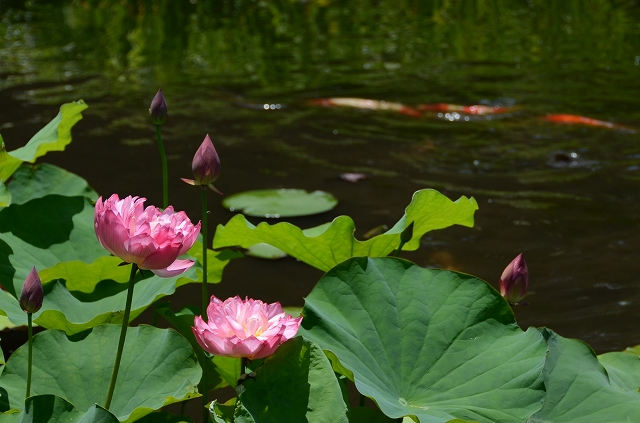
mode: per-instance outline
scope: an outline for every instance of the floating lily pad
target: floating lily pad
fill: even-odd
[[[253,257],[272,260],[283,258],[288,255],[283,251],[266,243],[259,243],[251,246],[247,249],[246,255]]]
[[[249,216],[272,218],[304,216],[322,213],[331,210],[337,205],[338,201],[333,195],[322,191],[314,191],[310,193],[304,190],[298,189],[270,189],[268,190],[256,190],[243,192],[229,196],[222,202],[223,206],[233,211],[240,211]]]

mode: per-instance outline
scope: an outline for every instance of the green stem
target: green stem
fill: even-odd
[[[134,281],[135,276],[138,266],[134,263],[131,270],[126,302],[121,330],[114,366],[112,373],[107,395],[104,408],[109,411],[109,409],[115,387],[122,355],[130,314],[133,295]]]
[[[206,312],[209,299],[208,293],[207,264],[208,225],[207,224],[208,218],[207,195],[207,187],[202,185],[202,194],[201,198],[202,208],[202,218],[201,233],[203,237],[203,250],[202,252],[203,256],[202,263],[203,271],[202,294],[202,317],[205,322],[209,321]]]
[[[28,368],[27,379],[26,394],[26,398],[30,397],[30,392],[32,377],[32,354],[33,356],[32,350],[33,342],[32,317],[32,313],[27,313],[28,317]]]
[[[248,358],[246,357],[241,357],[241,375],[243,375],[247,373]]]
[[[202,185],[202,194],[201,198],[202,208],[202,222],[201,231],[203,238],[203,248],[202,252],[203,256],[202,263],[203,270],[202,293],[202,310],[201,317],[206,323],[208,320],[207,309],[208,299],[208,284],[207,275],[208,271],[207,264],[207,246],[208,242],[207,225],[208,218],[207,195],[207,187]],[[203,374],[201,383],[203,408],[203,423],[209,422],[209,412],[206,406],[208,402],[208,391],[207,380],[208,382],[207,367],[203,362],[202,364]],[[205,354],[203,354],[204,360],[208,359]]]
[[[162,167],[163,185],[163,209],[168,207],[169,203],[168,184],[168,172],[167,161],[165,151],[163,146],[163,142],[161,132],[161,126],[159,123],[156,127],[156,131],[158,148],[160,153]]]
[[[402,249],[405,243],[406,242],[400,241],[399,247],[398,248],[395,252],[394,256],[397,257],[399,256],[400,252]]]

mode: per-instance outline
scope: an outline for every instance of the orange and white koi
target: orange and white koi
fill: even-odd
[[[504,113],[513,109],[513,107],[497,106],[475,105],[468,106],[442,103],[437,103],[435,104],[422,104],[418,106],[418,109],[422,111],[449,112],[455,112],[472,115],[478,115],[497,114]]]
[[[382,100],[377,100],[358,98],[346,98],[338,97],[336,98],[324,98],[312,100],[311,103],[317,105],[327,107],[348,107],[360,109],[391,111],[395,111],[413,117],[421,117],[421,112],[415,108],[409,107],[403,104],[394,102],[389,102]]]
[[[617,129],[627,131],[635,132],[635,130],[631,128],[622,125],[616,124],[610,122],[599,120],[577,115],[565,114],[548,114],[543,117],[547,121],[559,123],[585,125],[590,126],[603,127],[611,129]]]

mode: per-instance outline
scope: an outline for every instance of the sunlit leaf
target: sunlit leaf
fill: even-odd
[[[11,193],[5,184],[0,179],[0,208],[8,207],[11,203],[12,201],[12,197]]]
[[[325,212],[331,210],[337,205],[338,201],[333,195],[322,191],[317,191],[309,192],[299,189],[267,189],[242,192],[228,196],[222,202],[223,206],[233,211],[241,211],[248,216],[274,218],[312,215]]]
[[[32,137],[26,145],[10,152],[8,154],[19,160],[33,163],[37,158],[42,156],[51,151],[63,151],[67,145],[71,142],[71,129],[82,117],[81,112],[88,107],[84,101],[80,100],[76,102],[68,103],[62,105],[58,114],[53,120]]]
[[[526,422],[531,423],[603,423],[618,423],[635,421],[640,414],[640,395],[637,384],[640,380],[640,362],[634,354],[621,353],[605,354],[598,359],[591,348],[581,341],[564,338],[547,329],[540,330],[547,340],[550,350],[545,366],[544,374],[547,393],[542,409]],[[620,377],[622,372],[635,373],[635,377],[631,375]],[[617,354],[625,354],[629,356],[622,359]],[[628,386],[632,379],[636,382]]]
[[[347,423],[347,407],[343,400],[340,387],[329,362],[318,345],[297,336],[281,345],[275,353],[267,358],[261,366],[257,368],[255,378],[248,378],[243,384],[245,391],[241,394],[235,415],[235,423],[324,422]]]
[[[247,249],[246,254],[251,257],[267,259],[272,260],[283,258],[287,256],[287,254],[281,250],[268,244],[264,243],[258,243],[258,244],[251,246]]]
[[[196,386],[201,376],[201,370],[191,347],[185,339],[172,329],[160,329],[149,326],[128,328],[120,370],[110,410],[122,422],[132,422],[166,405],[198,396]],[[89,410],[95,403],[104,404],[107,392],[120,331],[120,325],[105,325],[94,328],[83,340],[71,340],[61,331],[44,331],[35,336],[33,344],[33,372],[32,395],[50,394],[63,397],[81,411]],[[2,379],[2,386],[8,393],[9,402],[12,408],[22,409],[24,405],[27,368],[27,347],[23,346],[14,352],[8,361]]]
[[[104,323],[118,323],[122,321],[126,295],[128,275],[124,276],[121,268],[113,271],[117,280],[109,279],[100,280],[92,292],[75,291],[71,292],[62,284],[62,279],[54,279],[47,288],[42,309],[33,315],[35,323],[48,329],[60,329],[71,335]],[[169,278],[158,277],[147,272],[150,277],[135,283],[130,320],[134,319],[158,298],[173,294],[181,282],[195,278],[195,269],[189,269],[185,274]],[[48,277],[69,275],[72,287],[80,282],[87,282],[87,286],[80,284],[81,289],[91,286],[97,280],[91,265],[75,261],[62,263],[42,273]],[[20,325],[26,324],[26,315],[21,309],[15,297],[4,291],[0,291],[0,310],[7,315],[13,324]],[[112,257],[103,257],[96,262],[98,268],[108,268],[104,263],[111,263],[115,269],[122,260]],[[87,279],[83,280],[82,269],[90,269],[87,273]],[[131,266],[126,266],[125,273]]]
[[[356,386],[360,393],[373,399],[383,412],[391,418],[414,416],[422,423],[442,423],[455,419],[483,422],[522,422],[539,409],[544,393],[542,374],[547,346],[539,332],[533,329],[523,332],[517,325],[509,304],[487,283],[469,275],[443,270],[425,269],[405,260],[390,258],[354,258],[335,267],[322,278],[305,301],[301,333],[338,357],[344,367],[352,371]]]
[[[11,176],[20,166],[23,161],[12,156],[6,151],[6,147],[3,140],[0,135],[0,182],[6,182]]]
[[[225,226],[219,225],[214,238],[214,248],[237,246],[248,248],[258,243],[263,242],[273,246],[302,261],[324,271],[351,257],[364,256],[376,257],[385,256],[399,247],[401,232],[413,221],[415,226],[412,239],[404,245],[403,250],[416,250],[420,244],[420,238],[427,232],[457,224],[469,227],[474,225],[474,214],[478,207],[475,199],[463,197],[454,202],[436,191],[428,189],[416,192],[403,217],[387,232],[365,241],[360,241],[354,238],[355,225],[351,217],[341,216],[318,228],[303,230],[286,222],[270,225],[264,222],[254,226],[241,215],[234,216]]]

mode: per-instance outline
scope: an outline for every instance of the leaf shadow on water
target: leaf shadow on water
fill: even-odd
[[[85,197],[67,197],[59,195],[50,195],[45,197],[32,200],[24,204],[13,204],[0,212],[0,233],[11,233],[25,242],[38,248],[47,249],[53,245],[69,241],[71,232],[74,228],[73,217],[83,211],[86,201]]]

